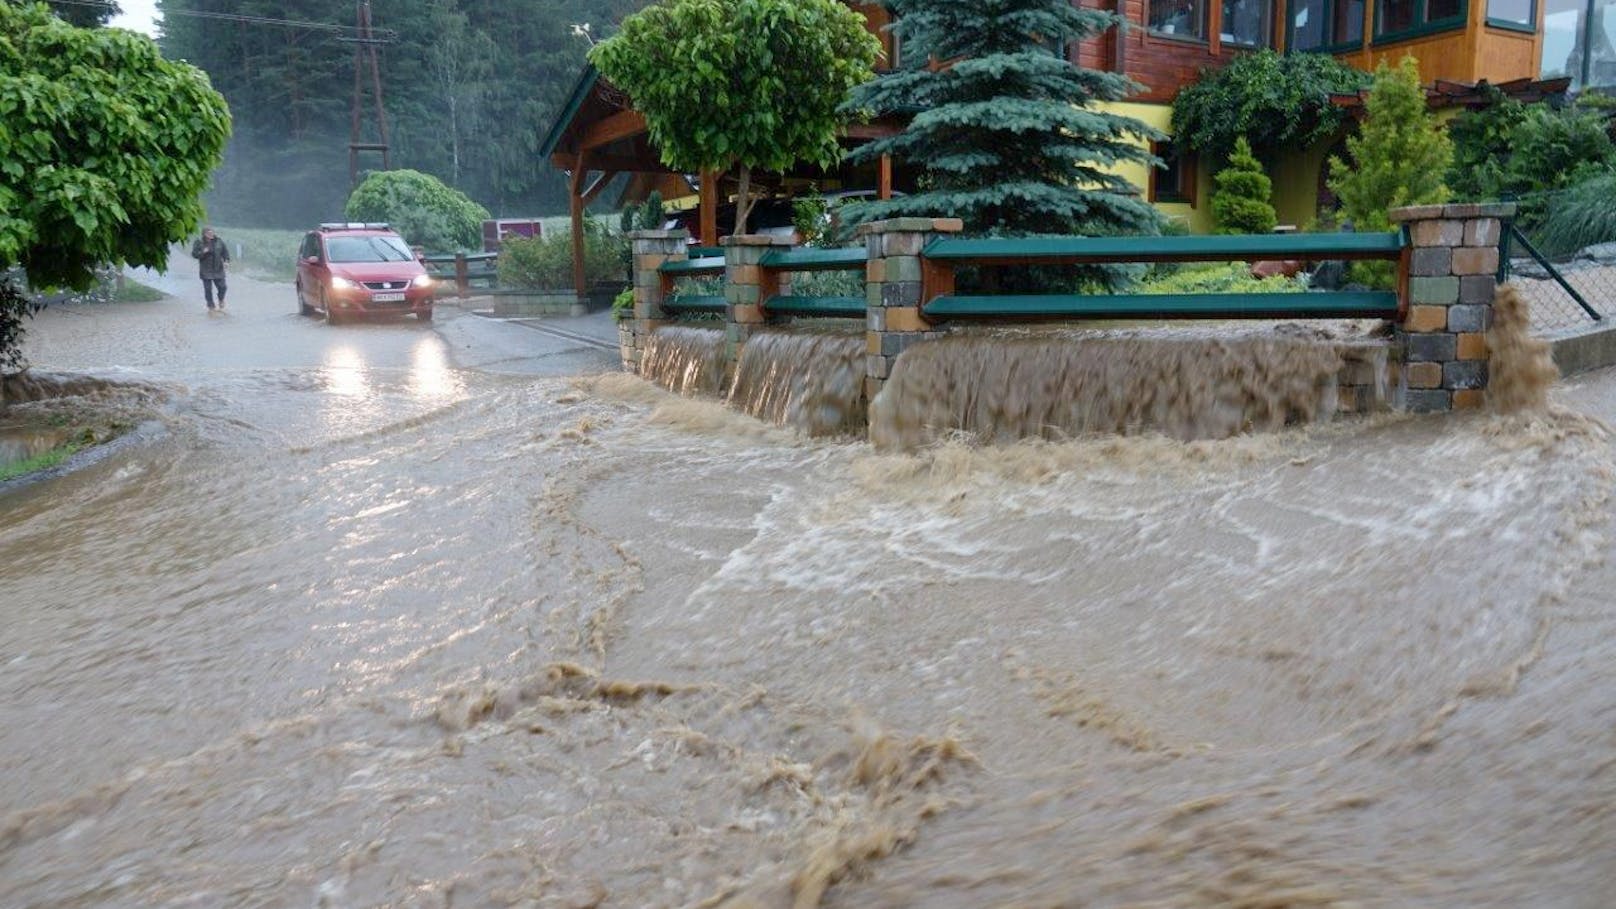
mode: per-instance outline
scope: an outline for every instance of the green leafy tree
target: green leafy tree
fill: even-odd
[[[1452,142],[1430,114],[1414,57],[1406,56],[1395,70],[1382,63],[1376,70],[1373,87],[1366,101],[1366,117],[1360,133],[1347,141],[1351,162],[1332,156],[1328,186],[1340,199],[1343,213],[1361,231],[1382,231],[1390,228],[1389,209],[1396,207],[1446,202],[1450,194],[1444,180],[1453,156]],[[1389,263],[1357,263],[1353,274],[1368,283],[1383,285],[1389,281]]]
[[[1183,88],[1173,101],[1172,128],[1178,146],[1221,160],[1231,154],[1237,139],[1246,137],[1258,159],[1270,161],[1283,150],[1309,147],[1335,135],[1346,122],[1346,112],[1330,101],[1332,93],[1353,93],[1368,85],[1371,77],[1326,54],[1306,53],[1282,54],[1266,49],[1240,55],[1225,67],[1203,70],[1196,82]]]
[[[1507,196],[1524,197],[1575,185],[1610,169],[1616,162],[1616,146],[1611,141],[1606,117],[1584,98],[1576,105],[1558,109],[1546,104],[1524,105],[1491,88],[1488,105],[1460,114],[1448,129],[1456,151],[1447,181],[1458,199],[1493,200]],[[1522,220],[1532,224],[1541,218],[1543,206],[1530,199],[1523,201]]]
[[[593,48],[589,56],[607,79],[628,94],[647,121],[651,140],[669,167],[685,172],[738,169],[739,183],[735,231],[742,234],[753,203],[751,184],[753,171],[781,172],[802,161],[828,167],[841,158],[837,129],[846,119],[840,108],[851,88],[870,79],[880,43],[865,29],[863,16],[836,0],[669,0],[627,18],[618,35]]]
[[[1239,234],[1270,233],[1277,223],[1277,215],[1271,202],[1272,182],[1254,156],[1250,146],[1243,136],[1236,140],[1228,165],[1215,176],[1216,190],[1211,201],[1212,210],[1221,232]]]
[[[354,221],[387,222],[411,244],[433,251],[448,251],[477,247],[481,241],[482,222],[490,217],[488,211],[460,192],[449,187],[433,176],[412,170],[397,170],[373,173],[350,195],[345,210],[346,217]]]
[[[919,170],[922,190],[902,198],[847,206],[849,220],[859,222],[905,215],[960,217],[972,233],[1006,235],[1156,233],[1161,217],[1114,168],[1125,163],[1155,164],[1144,143],[1161,135],[1138,120],[1100,110],[1098,103],[1125,99],[1137,86],[1122,75],[1085,70],[1067,61],[1064,48],[1097,35],[1118,23],[1114,14],[1054,0],[892,0],[896,33],[905,50],[901,68],[855,90],[850,105],[875,112],[916,111],[903,133],[861,146],[854,158],[869,161],[886,154]],[[930,61],[952,61],[948,66],[933,66]]]
[[[0,171],[0,271],[22,267],[31,285],[85,289],[93,283],[97,265],[124,262],[139,266],[166,267],[169,246],[192,233],[203,215],[199,197],[217,163],[230,129],[229,110],[201,72],[187,65],[165,61],[149,39],[125,30],[78,29],[55,17],[45,5],[0,5]],[[15,366],[23,319],[33,312],[25,297],[0,287],[0,365]]]

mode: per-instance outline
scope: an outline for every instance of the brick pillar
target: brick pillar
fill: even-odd
[[[793,246],[791,238],[765,235],[733,235],[721,239],[725,260],[724,296],[727,304],[727,359],[730,364],[738,363],[741,349],[753,334],[767,323],[761,304],[764,299],[777,293],[788,293],[784,279],[774,286],[766,282],[759,265],[763,257],[771,248]]]
[[[865,385],[866,400],[873,400],[883,386],[897,357],[913,343],[942,336],[946,331],[930,325],[921,318],[923,274],[921,252],[927,243],[940,236],[959,232],[964,226],[959,219],[901,218],[865,224],[857,233],[865,240],[867,252],[867,361]]]
[[[1503,220],[1514,215],[1514,204],[1451,204],[1392,209],[1391,221],[1407,225],[1412,249],[1409,265],[1407,316],[1397,327],[1396,339],[1403,352],[1408,409],[1420,413],[1479,407],[1484,403],[1488,377],[1486,330],[1490,327],[1499,261]]]
[[[662,277],[658,269],[664,262],[686,260],[689,237],[688,231],[640,230],[627,234],[631,244],[634,303],[633,317],[619,323],[620,348],[625,371],[637,373],[642,351],[651,332],[666,321],[667,315],[661,305],[664,295]]]

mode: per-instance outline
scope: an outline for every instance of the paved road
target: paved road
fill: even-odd
[[[184,262],[165,274],[135,269],[129,276],[173,296],[159,302],[143,304],[64,304],[46,309],[30,326],[25,349],[32,363],[46,369],[158,371],[164,374],[194,370],[328,367],[338,363],[373,369],[416,368],[424,361],[491,372],[531,375],[572,375],[616,369],[615,329],[609,313],[551,320],[498,320],[477,315],[478,300],[440,302],[435,323],[423,325],[410,318],[337,326],[297,314],[291,284],[232,275],[225,314],[208,314],[201,299],[201,286]],[[93,331],[82,325],[84,319],[96,320]]]

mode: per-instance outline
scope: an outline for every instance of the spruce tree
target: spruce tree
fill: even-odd
[[[1211,201],[1212,211],[1221,233],[1240,234],[1270,233],[1277,223],[1277,215],[1271,203],[1272,183],[1255,157],[1248,141],[1242,136],[1237,139],[1227,166],[1215,176],[1216,190]]]
[[[885,154],[920,171],[920,192],[896,199],[850,206],[849,219],[864,221],[911,215],[962,218],[971,233],[991,235],[1074,234],[1097,235],[1157,233],[1161,217],[1114,168],[1129,163],[1155,164],[1146,143],[1163,136],[1135,119],[1098,110],[1095,103],[1124,99],[1138,87],[1124,75],[1086,70],[1067,61],[1065,50],[1114,26],[1118,20],[1112,13],[1074,6],[1067,0],[894,0],[887,4],[898,18],[893,28],[904,51],[899,69],[853,91],[849,106],[877,113],[915,111],[903,133],[867,144],[855,152],[855,160],[871,161]]]

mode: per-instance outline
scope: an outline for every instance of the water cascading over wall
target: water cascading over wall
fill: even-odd
[[[865,343],[862,335],[768,331],[753,335],[742,349],[729,395],[730,404],[756,418],[797,428],[811,436],[860,435],[864,431],[867,418],[863,391]]]
[[[1339,404],[1338,382],[1347,366],[1366,367],[1378,395],[1384,399],[1387,383],[1384,345],[1280,332],[1199,332],[1090,334],[989,332],[958,335],[909,348],[895,363],[890,378],[870,406],[870,439],[877,448],[907,451],[962,432],[985,443],[1031,438],[1065,438],[1093,432],[1120,433],[1160,432],[1183,440],[1210,439],[1332,417]]]
[[[642,376],[669,390],[682,395],[719,395],[724,392],[726,335],[722,330],[673,326],[664,326],[651,333],[645,342],[640,369]]]

